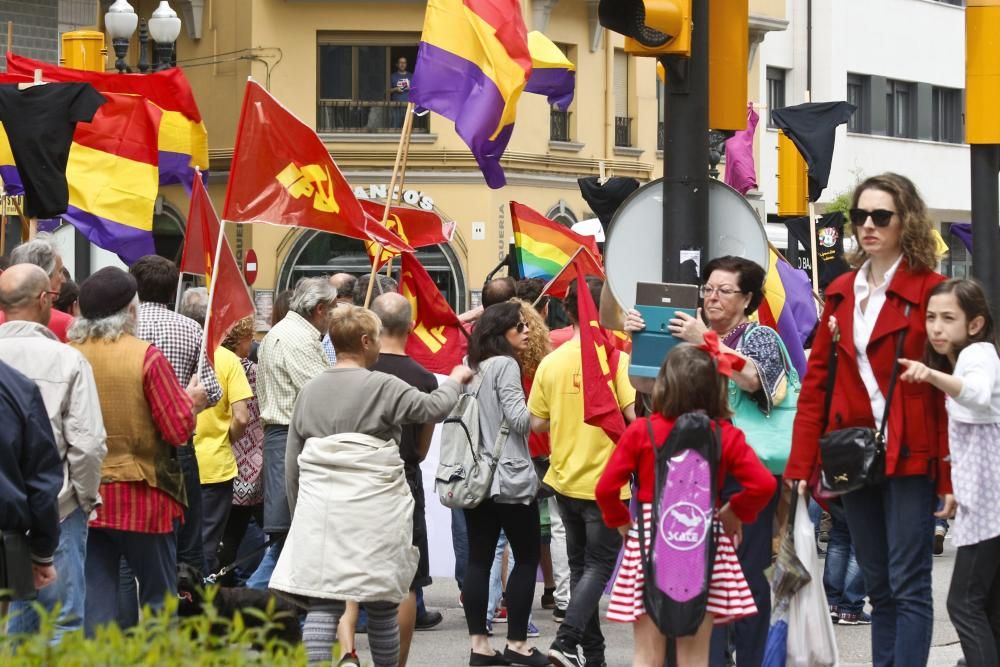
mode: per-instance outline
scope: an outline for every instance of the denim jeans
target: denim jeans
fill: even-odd
[[[604,524],[601,512],[594,501],[578,499],[557,495],[559,510],[566,530],[567,552],[571,576],[571,598],[566,611],[566,618],[557,631],[557,638],[581,645],[589,663],[602,664],[605,651],[604,637],[600,627],[599,603],[613,572],[622,543],[620,534]]]
[[[53,561],[57,574],[55,582],[38,591],[37,601],[50,613],[58,602],[62,604],[61,611],[54,624],[53,643],[58,643],[64,634],[83,628],[86,596],[86,579],[85,574],[87,535],[87,517],[82,509],[78,508],[61,521],[59,542]],[[7,631],[12,634],[35,633],[39,628],[39,619],[31,601],[13,601],[10,608],[11,616]]]
[[[465,515],[463,510],[451,509],[452,520],[451,525],[453,548],[455,559],[455,577],[460,591],[462,590],[468,561],[468,535]]]
[[[890,477],[880,486],[866,487],[842,497],[858,560],[872,606],[872,655],[874,667],[925,665],[928,659],[933,627],[932,569],[934,489],[932,480],[926,476]]]
[[[1000,664],[1000,536],[987,540],[958,548],[947,603],[949,616],[959,635],[964,656],[969,667],[986,667]]]
[[[737,550],[737,556],[758,610],[758,614],[724,626],[715,626],[712,635],[710,654],[710,666],[717,667],[726,664],[726,655],[730,642],[735,649],[737,667],[760,667],[763,660],[770,623],[771,603],[770,585],[764,573],[771,565],[773,525],[781,488],[781,479],[777,478],[777,490],[765,508],[759,512],[753,523],[743,525],[743,538]],[[724,502],[741,488],[734,478],[728,477],[721,495]]]
[[[126,559],[132,571],[136,573],[138,580],[139,602],[154,609],[162,608],[166,595],[176,595],[177,560],[176,555],[176,539],[173,533],[149,534],[91,527],[88,532],[86,570],[87,592],[85,607],[85,629],[88,636],[93,636],[95,628],[117,619],[119,600],[120,565],[122,557]]]
[[[830,504],[830,511],[832,522],[825,562],[823,581],[829,605],[838,607],[838,612],[856,614],[862,612],[864,607],[865,589],[862,573],[857,561],[855,551],[842,506],[835,502]]]
[[[272,542],[271,546],[267,549],[259,565],[246,582],[246,587],[255,589],[264,590],[268,589],[270,580],[282,550],[285,536],[271,536]]]

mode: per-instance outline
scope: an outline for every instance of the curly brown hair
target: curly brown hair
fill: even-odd
[[[522,319],[529,325],[528,334],[528,347],[518,355],[521,363],[523,375],[529,378],[533,377],[541,361],[551,350],[551,345],[549,337],[549,330],[545,323],[544,319],[530,303],[515,298],[510,300],[520,305]]]
[[[938,262],[936,252],[937,244],[933,233],[934,225],[929,215],[926,205],[913,182],[909,178],[895,173],[889,172],[868,178],[856,187],[851,199],[851,208],[857,208],[860,197],[863,192],[870,189],[880,190],[892,196],[897,216],[901,224],[901,243],[902,253],[912,271],[916,272],[936,270]],[[857,250],[851,253],[847,258],[854,268],[859,268],[868,258],[859,241]],[[855,238],[859,232],[855,227]]]
[[[254,333],[255,318],[251,315],[237,322],[228,333],[222,342],[221,346],[231,351],[235,350],[240,341],[248,337],[252,337]]]

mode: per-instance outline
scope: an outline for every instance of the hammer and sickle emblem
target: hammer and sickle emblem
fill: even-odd
[[[410,303],[412,310],[415,323],[413,334],[417,336],[427,347],[434,354],[438,353],[449,340],[444,333],[444,325],[429,328],[421,321],[416,296],[412,292],[409,286],[409,282],[404,278],[411,275],[408,271],[402,278],[401,282],[403,285],[403,293]]]
[[[334,183],[330,175],[328,167],[314,164],[304,166],[300,168],[293,163],[289,163],[275,178],[280,182],[294,198],[313,197],[313,207],[318,210],[333,213],[339,213],[340,208],[334,194]]]

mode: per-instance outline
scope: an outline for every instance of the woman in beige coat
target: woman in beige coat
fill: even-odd
[[[413,503],[397,446],[401,423],[432,423],[444,419],[458,400],[459,386],[471,380],[472,372],[462,365],[434,392],[426,394],[393,376],[368,370],[378,359],[380,324],[373,312],[354,306],[337,306],[329,334],[337,353],[337,364],[310,381],[299,394],[289,429],[286,456],[286,484],[292,515],[291,529],[269,585],[274,590],[285,594],[308,609],[303,635],[310,664],[329,662],[339,620],[348,599],[364,603],[369,615],[369,639],[374,667],[395,667],[399,659],[398,604],[406,595],[417,564],[417,551],[411,540]]]

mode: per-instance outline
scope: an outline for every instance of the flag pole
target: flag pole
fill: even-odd
[[[214,262],[213,262],[211,279],[209,287],[208,302],[206,308],[205,325],[204,327],[198,364],[199,379],[200,378],[206,356],[206,350],[212,310],[212,303],[215,293],[215,289],[218,278],[224,236],[225,224],[225,220],[220,220],[220,224]]]
[[[567,262],[553,277],[544,287],[538,298],[533,302],[532,306],[535,307],[547,293],[550,288],[579,254],[580,252],[585,250],[584,246],[579,246]]]
[[[412,129],[412,121],[414,105],[411,101],[407,104],[401,137],[390,181],[381,224],[385,227],[391,207],[397,180],[405,170],[404,150],[408,152],[409,135]],[[377,241],[364,304],[365,309],[369,306],[371,301],[374,283],[376,279],[378,261],[383,250],[383,245]]]
[[[769,239],[767,242],[770,249],[782,260],[794,268],[794,266]],[[811,288],[811,294],[821,310],[824,304],[823,299],[819,296],[818,292],[815,288]],[[797,241],[789,241],[793,243]]]
[[[403,166],[399,177],[400,181],[398,186],[401,200],[405,182],[405,168],[407,164],[412,134],[413,114],[410,110],[410,105],[407,106],[407,116],[404,120],[404,127],[402,133],[401,142],[406,143],[403,149],[402,164]],[[386,276],[391,278],[393,263],[393,257],[390,256],[386,263]],[[384,215],[383,226],[388,220],[388,207]],[[390,200],[392,194],[390,192]]]
[[[814,202],[810,200],[808,203],[808,208],[810,235],[811,261],[811,268],[813,291],[819,290],[818,273],[818,257],[816,231],[817,233],[815,206]],[[821,310],[817,310],[818,314],[821,314]]]
[[[182,289],[183,277],[185,272],[179,270],[179,273],[175,295],[175,305],[174,312],[179,313],[180,306],[182,294],[181,289]]]

